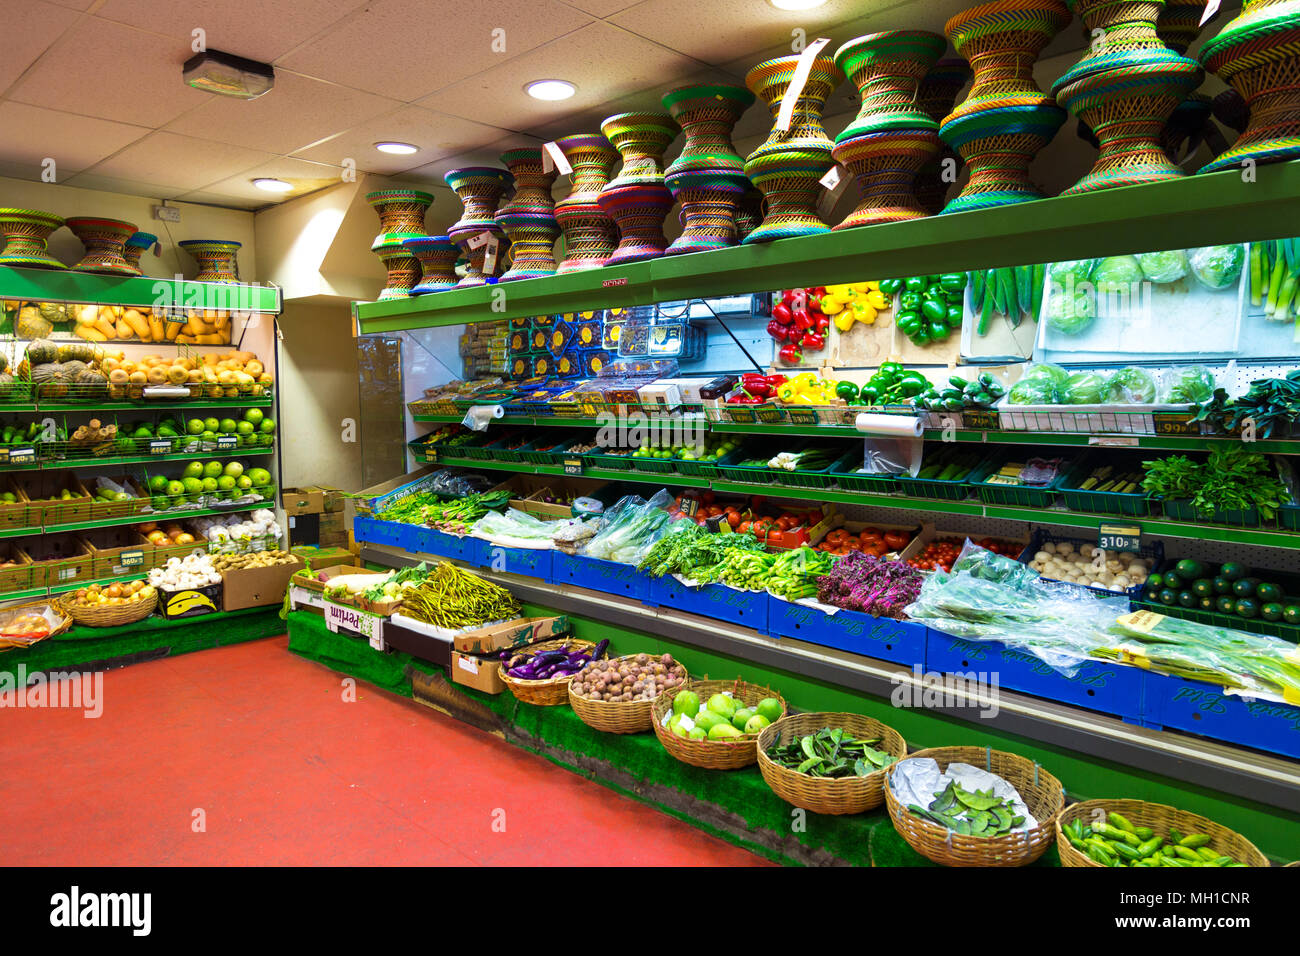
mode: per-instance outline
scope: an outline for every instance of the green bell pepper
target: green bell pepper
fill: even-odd
[[[837,397],[847,402],[852,402],[857,399],[860,393],[859,387],[854,383],[847,381],[838,381],[835,387],[835,392]]]

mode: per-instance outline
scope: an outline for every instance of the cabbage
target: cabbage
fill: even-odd
[[[1069,372],[1061,366],[1049,363],[1031,365],[1022,375],[1021,381],[1034,381],[1047,383],[1058,389],[1065,384],[1069,377]]]
[[[1066,288],[1070,286],[1069,278],[1073,277],[1073,285],[1078,285],[1090,279],[1096,260],[1080,260],[1066,261],[1052,264],[1049,269],[1049,276],[1054,284]]]
[[[1186,254],[1181,250],[1168,250],[1166,251],[1140,254],[1135,257],[1145,277],[1152,282],[1161,284],[1174,282],[1186,276],[1189,266]]]
[[[1049,405],[1058,404],[1058,392],[1056,384],[1049,380],[1039,380],[1023,379],[1012,386],[1008,393],[1007,402],[1013,405]]]
[[[1156,383],[1152,375],[1143,369],[1131,366],[1120,369],[1112,375],[1106,385],[1105,398],[1108,403],[1117,404],[1146,404],[1155,402],[1157,393]]]
[[[1092,280],[1099,294],[1117,292],[1129,293],[1134,285],[1144,280],[1144,275],[1137,259],[1132,256],[1118,256],[1102,259],[1093,270]]]
[[[1169,403],[1180,404],[1196,404],[1208,401],[1212,398],[1217,384],[1213,373],[1203,366],[1191,366],[1169,370],[1167,374],[1166,389],[1162,400]]]
[[[1062,404],[1087,405],[1103,403],[1108,381],[1104,375],[1094,372],[1078,372],[1069,376],[1060,394]]]
[[[1087,290],[1078,291],[1072,296],[1053,288],[1048,311],[1047,320],[1052,328],[1066,335],[1079,335],[1091,325],[1095,315],[1095,304],[1093,295]]]
[[[1244,246],[1240,244],[1206,247],[1190,250],[1188,256],[1193,275],[1205,288],[1214,291],[1227,289],[1237,284],[1241,274],[1245,257]]]

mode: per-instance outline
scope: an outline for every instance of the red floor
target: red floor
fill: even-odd
[[[342,702],[340,675],[289,654],[283,636],[111,671],[104,676],[104,714],[97,720],[69,710],[0,710],[0,862],[6,865],[660,865],[753,866],[764,860],[448,717],[360,684],[355,704]],[[194,832],[195,810],[201,810],[207,830]]]

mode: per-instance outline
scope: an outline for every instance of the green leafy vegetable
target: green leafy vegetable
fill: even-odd
[[[1138,367],[1130,366],[1121,369],[1114,373],[1106,384],[1105,401],[1114,404],[1147,404],[1155,402],[1157,395],[1157,387],[1154,377],[1147,371]]]
[[[1240,244],[1206,247],[1190,250],[1188,257],[1189,263],[1194,276],[1204,287],[1212,291],[1219,291],[1234,286],[1239,280],[1245,260],[1245,247]]]
[[[1083,405],[1099,404],[1103,402],[1107,385],[1107,377],[1095,372],[1078,372],[1069,376],[1061,392],[1061,401],[1066,404]]]
[[[1174,282],[1187,275],[1189,268],[1187,256],[1183,250],[1168,250],[1159,252],[1139,254],[1135,257],[1145,277],[1151,282],[1161,284]]]

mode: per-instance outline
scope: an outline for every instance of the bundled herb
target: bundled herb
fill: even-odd
[[[1250,425],[1258,438],[1267,439],[1277,433],[1284,434],[1300,420],[1300,370],[1294,370],[1284,378],[1261,379],[1252,382],[1249,389],[1244,395],[1230,399],[1224,389],[1216,389],[1210,399],[1198,405],[1194,420],[1208,423],[1222,432],[1232,434]]]
[[[903,618],[905,608],[918,598],[924,577],[920,571],[900,562],[886,560],[860,552],[852,551],[839,559],[830,571],[817,581],[817,598],[823,603],[880,617]]]
[[[694,524],[688,524],[680,532],[658,539],[636,566],[654,578],[676,573],[694,580],[699,569],[710,568],[720,564],[733,552],[763,552],[765,547],[751,534],[728,534],[712,533]]]
[[[1197,514],[1209,518],[1219,511],[1256,509],[1264,520],[1273,519],[1280,505],[1289,502],[1290,496],[1267,456],[1253,452],[1242,444],[1225,444],[1212,450],[1204,463],[1196,463],[1181,455],[1143,463],[1147,473],[1142,486],[1149,496],[1189,500]]]

